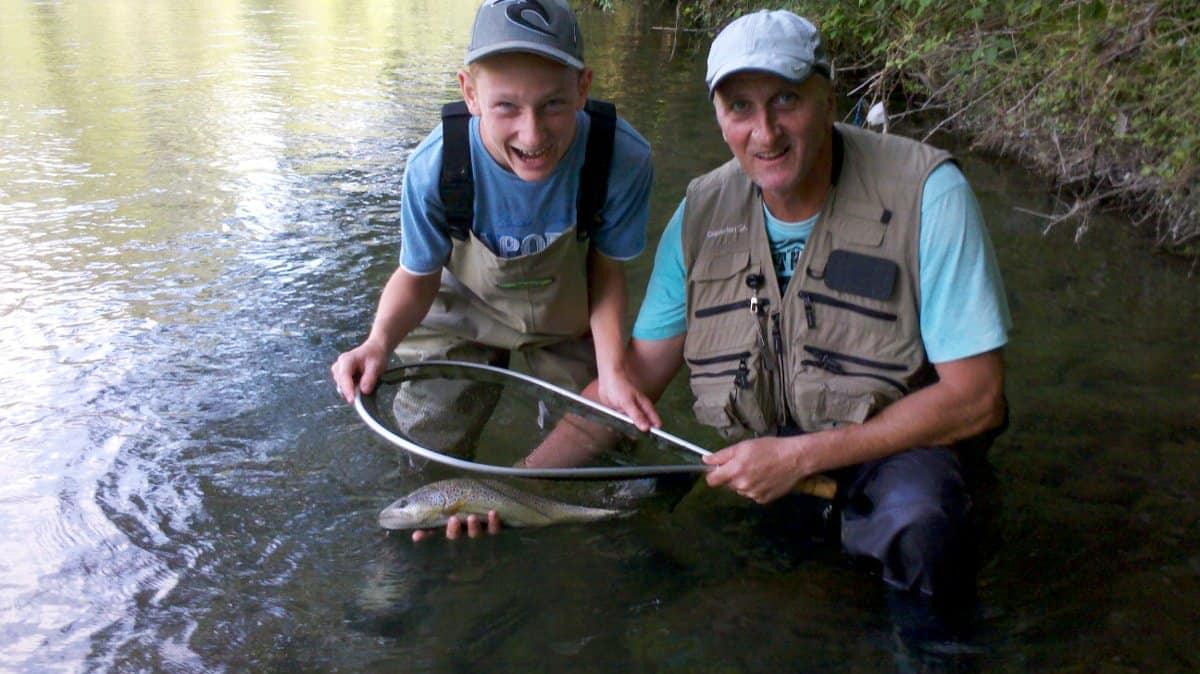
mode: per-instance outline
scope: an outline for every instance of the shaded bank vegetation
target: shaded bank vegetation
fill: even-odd
[[[1191,0],[1110,2],[1099,0],[948,0],[863,0],[838,2],[794,0],[679,0],[679,28],[709,34],[734,16],[765,6],[790,9],[815,21],[826,35],[844,91],[851,91],[868,105],[885,100],[894,118],[924,115],[933,129],[964,133],[976,146],[1015,157],[1055,180],[1059,206],[1044,214],[1047,225],[1074,226],[1079,237],[1087,230],[1092,214],[1102,209],[1121,209],[1154,238],[1157,248],[1200,258],[1200,192],[1197,188],[1200,118],[1200,4]]]

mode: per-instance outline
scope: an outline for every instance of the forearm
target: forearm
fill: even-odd
[[[388,353],[394,349],[424,318],[433,302],[440,284],[440,274],[420,275],[412,274],[399,267],[389,279],[382,293],[374,321],[367,341],[381,344]]]
[[[606,257],[594,250],[589,253],[589,323],[596,352],[597,366],[601,377],[624,374],[625,348],[624,324],[627,301],[624,273],[620,262]]]
[[[548,433],[546,437],[524,460],[525,465],[531,467],[554,467],[582,465],[615,442],[620,437],[617,431],[575,415],[568,414]],[[647,396],[655,400],[659,398],[682,363],[683,334],[669,339],[652,341],[632,340],[626,353],[627,364],[631,374],[632,383]],[[598,381],[592,381],[581,393],[593,401],[600,401]]]

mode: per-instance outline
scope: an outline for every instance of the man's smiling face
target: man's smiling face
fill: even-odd
[[[801,83],[795,83],[765,72],[747,71],[733,74],[723,79],[716,89],[714,100],[717,119],[725,141],[745,172],[761,190],[768,205],[777,216],[784,215],[775,210],[772,203],[786,203],[803,196],[815,186],[828,183],[829,175],[817,175],[818,160],[831,132],[833,120],[833,94],[829,82],[820,76],[811,76]]]
[[[524,180],[534,182],[548,178],[571,146],[576,130],[576,112],[583,109],[592,77],[591,70],[578,71],[548,59],[528,53],[503,53],[481,60],[459,74],[460,87],[471,114],[480,116],[480,130],[486,149],[495,161]]]

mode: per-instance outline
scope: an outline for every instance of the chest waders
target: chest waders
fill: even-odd
[[[601,210],[607,196],[607,180],[611,164],[616,122],[615,106],[607,102],[589,101],[586,108],[591,120],[576,202],[576,224],[538,252],[513,258],[498,257],[471,231],[474,218],[474,183],[470,154],[469,125],[470,116],[464,103],[458,100],[443,107],[443,152],[439,191],[446,213],[445,231],[454,244],[441,291],[461,294],[471,311],[456,311],[447,331],[492,346],[514,349],[581,337],[588,332],[587,258],[592,231],[603,221]]]
[[[443,149],[438,191],[445,208],[445,230],[453,245],[438,294],[422,326],[438,333],[495,349],[525,351],[536,374],[562,386],[577,389],[595,376],[594,352],[589,337],[588,257],[591,235],[603,221],[617,122],[615,106],[608,102],[589,100],[585,109],[591,119],[576,198],[576,223],[540,251],[510,259],[496,255],[473,233],[475,185],[471,163],[469,113],[462,100],[443,106]],[[555,350],[566,351],[561,358],[552,356]],[[543,356],[551,361],[538,366]]]

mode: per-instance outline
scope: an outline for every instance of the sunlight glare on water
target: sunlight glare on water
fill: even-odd
[[[366,335],[381,286],[397,265],[399,193],[406,158],[437,122],[440,104],[453,98],[476,0],[331,3],[312,0],[114,2],[0,0],[0,387],[0,604],[0,671],[656,671],[888,671],[902,668],[877,579],[843,562],[837,550],[811,551],[785,533],[788,520],[722,492],[697,487],[673,509],[650,509],[619,521],[511,532],[477,541],[417,545],[378,529],[378,509],[420,484],[447,476],[384,445],[336,398],[328,364]],[[1013,425],[992,451],[1003,496],[994,544],[981,577],[982,635],[963,650],[980,671],[1197,669],[1192,647],[1200,574],[1196,408],[1200,407],[1200,290],[1183,266],[1148,255],[1125,221],[1098,221],[1082,242],[1015,209],[1050,210],[1046,184],[1016,166],[956,148],[988,217],[1016,322],[1007,356]],[[609,98],[654,147],[656,174],[647,252],[628,265],[631,304],[641,299],[660,232],[692,177],[728,158],[703,88],[705,33],[690,33],[676,47],[662,27],[674,21],[672,9],[630,1],[608,15],[579,4],[596,97]],[[671,431],[692,438],[691,398],[681,377],[659,405]]]
[[[198,531],[206,523],[205,483],[222,481],[187,464],[192,456],[203,466],[223,452],[254,455],[255,439],[236,432],[224,440],[201,428],[260,403],[276,367],[283,343],[304,338],[298,322],[286,327],[270,296],[311,312],[315,277],[340,251],[362,249],[352,235],[372,228],[373,209],[386,218],[405,152],[427,131],[428,115],[396,116],[397,76],[407,80],[406,100],[437,102],[452,92],[445,71],[459,51],[473,2],[442,14],[414,16],[406,8],[377,2],[343,9],[328,3],[284,3],[258,11],[225,3],[177,3],[151,10],[138,3],[45,2],[0,4],[0,353],[0,384],[13,394],[0,403],[0,474],[0,536],[13,543],[0,553],[0,634],[6,643],[0,669],[28,670],[56,660],[75,670],[100,634],[120,645],[143,629],[127,619],[139,610],[155,612],[211,546]],[[199,662],[186,643],[196,621],[184,617],[167,642],[175,662]],[[331,222],[347,199],[365,205],[353,210],[354,223]]]

